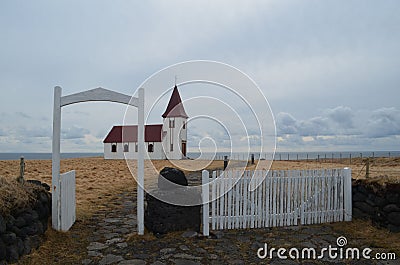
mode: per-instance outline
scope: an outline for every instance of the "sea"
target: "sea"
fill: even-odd
[[[400,157],[400,151],[351,151],[331,152],[327,151],[325,152],[275,152],[274,160],[290,160],[325,159],[340,158],[375,157]],[[271,159],[273,154],[271,153],[256,153],[249,152],[249,154],[245,153],[236,153],[220,152],[215,154],[209,153],[188,152],[188,157],[194,159],[198,158],[223,160],[226,155],[228,159],[235,160],[245,160],[250,158],[253,153],[255,159]],[[0,153],[0,160],[19,160],[22,156],[26,160],[46,160],[51,159],[52,155],[51,153]],[[99,157],[103,157],[103,153],[96,153],[61,153],[61,159],[70,158]]]
[[[301,160],[324,159],[348,158],[369,157],[400,157],[400,151],[346,151],[328,152],[330,151],[322,152],[285,152],[265,153],[252,153],[251,151],[248,153],[216,153],[215,155],[210,153],[188,153],[188,157],[195,159],[199,157],[205,158],[209,158],[214,156],[216,160],[223,160],[226,155],[230,160],[247,160],[253,155],[256,160],[260,159],[264,159],[271,160],[272,158],[275,160]]]

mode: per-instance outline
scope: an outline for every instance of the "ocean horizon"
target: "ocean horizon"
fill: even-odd
[[[299,152],[291,151],[293,152],[275,152],[274,160],[292,160],[321,159],[344,158],[373,157],[400,157],[400,151],[354,151],[318,152],[314,151],[306,152],[307,151]],[[18,160],[22,157],[27,160],[47,160],[51,159],[52,155],[51,153],[41,153],[0,153],[0,160]],[[219,152],[214,155],[213,153],[204,153],[201,157],[208,159],[213,158],[222,160],[226,156],[231,159],[237,160],[246,159],[247,156],[251,156],[252,152],[248,152],[250,154],[242,153]],[[95,152],[73,152],[69,153],[61,153],[61,159],[74,158],[97,157],[103,157],[103,153]],[[255,159],[271,159],[272,155],[271,153],[263,153],[259,154],[254,152]],[[200,157],[200,152],[188,152],[188,157],[194,159]]]

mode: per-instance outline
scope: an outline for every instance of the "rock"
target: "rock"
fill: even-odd
[[[163,248],[165,249],[161,249],[160,252],[161,255],[164,255],[172,253],[177,249],[175,248]]]
[[[111,254],[107,254],[106,256],[102,258],[99,262],[99,265],[106,265],[122,261],[125,259],[121,256],[119,256]]]
[[[34,222],[32,225],[21,228],[21,231],[26,234],[30,236],[32,236],[38,234],[38,228]]]
[[[19,216],[15,221],[14,225],[19,228],[21,228],[25,226],[26,226],[26,222],[24,218],[21,216]]]
[[[387,229],[388,227],[388,230],[394,233],[399,233],[400,231],[400,226],[396,226],[392,224],[388,224]]]
[[[0,234],[4,233],[6,230],[6,221],[2,215],[0,215]]]
[[[397,203],[399,201],[400,197],[398,193],[392,193],[390,192],[386,194],[386,198],[389,203]]]
[[[6,258],[6,246],[2,240],[0,238],[0,261],[5,260]]]
[[[174,185],[175,184],[183,186],[188,186],[188,182],[184,174],[181,170],[174,168],[168,167],[164,167],[160,172],[160,174],[158,180],[158,188],[161,190],[169,190],[174,189],[178,186]]]
[[[230,260],[229,259],[228,264],[233,265],[243,265],[246,263],[242,260],[237,259],[235,260]]]
[[[119,236],[117,233],[106,233],[108,234],[104,234],[104,237],[107,239],[111,239],[116,237]]]
[[[22,217],[25,221],[27,225],[29,225],[35,221],[39,219],[39,216],[37,212],[31,209],[27,209],[23,211],[18,215],[18,217]]]
[[[377,206],[380,207],[385,206],[383,205],[387,204],[387,200],[385,198],[378,196],[376,196],[374,201]]]
[[[27,236],[27,234],[16,226],[14,226],[11,230],[11,232],[13,232],[17,235],[15,236],[22,238],[20,239],[25,239]]]
[[[102,243],[98,242],[91,242],[87,248],[89,251],[94,250],[101,250],[107,248],[108,246]]]
[[[88,265],[92,263],[92,260],[88,259],[83,259],[85,260],[82,260],[81,264],[86,265]]]
[[[355,202],[354,204],[354,208],[355,207],[359,209],[365,213],[369,214],[370,215],[374,215],[375,213],[375,209],[365,202]]]
[[[196,247],[195,251],[201,254],[204,254],[208,252],[203,248],[199,248],[201,247],[197,248]]]
[[[383,209],[383,211],[388,212],[400,212],[400,207],[399,207],[395,204],[390,204],[386,205]]]
[[[49,202],[49,198],[47,194],[44,192],[40,192],[38,196],[38,199],[41,203],[46,204]]]
[[[103,255],[99,252],[92,250],[93,251],[88,251],[88,256],[93,257],[98,257]]]
[[[30,254],[32,249],[31,244],[30,238],[26,238],[24,241],[24,255]]]
[[[18,261],[19,257],[18,251],[18,247],[15,245],[10,245],[6,247],[6,260],[10,262],[14,262]]]
[[[108,245],[109,245],[122,242],[124,240],[121,238],[114,238],[107,240],[105,244]]]
[[[186,259],[195,260],[201,260],[202,258],[203,257],[198,257],[185,253],[178,253],[172,256],[175,258],[180,259],[184,259],[188,260]]]
[[[400,226],[400,212],[392,212],[388,214],[387,218],[389,222],[390,223],[397,226]]]
[[[123,243],[118,243],[116,244],[117,248],[122,249],[127,247],[129,245],[125,242],[121,242]]]
[[[3,241],[6,245],[11,245],[15,243],[16,243],[17,239],[16,234],[12,232],[7,232],[1,235],[2,242]]]
[[[118,263],[118,265],[146,265],[146,262],[144,260],[138,259],[135,259],[131,260],[124,260]]]
[[[156,261],[150,264],[151,265],[165,265],[167,264],[160,261]]]
[[[177,260],[173,260],[171,261],[175,263],[175,265],[201,265],[201,263],[195,261],[182,259],[175,259]]]
[[[46,191],[50,191],[50,186],[46,183],[42,183],[42,187],[44,187]]]
[[[187,238],[192,238],[197,236],[198,234],[197,232],[193,231],[187,231],[183,233],[182,236],[182,237]]]
[[[24,253],[24,243],[22,239],[21,238],[17,238],[17,242],[16,245],[19,257],[20,255],[21,257]]]
[[[362,202],[366,200],[366,196],[362,193],[358,192],[354,192],[353,197],[353,202]]]
[[[29,236],[31,248],[33,249],[37,249],[40,245],[41,239],[39,235],[35,235],[30,237]]]
[[[188,251],[189,249],[190,248],[185,245],[180,245],[179,248],[184,251]]]
[[[14,226],[15,219],[12,215],[8,215],[10,216],[7,216],[6,223],[6,231],[9,230],[7,231],[12,231],[12,229]]]

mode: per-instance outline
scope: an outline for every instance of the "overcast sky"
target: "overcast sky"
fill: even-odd
[[[5,0],[0,2],[0,152],[51,152],[53,86],[60,85],[65,95],[101,86],[123,93],[132,94],[140,84],[156,71],[175,63],[197,59],[218,61],[233,65],[247,74],[257,83],[268,100],[276,120],[278,151],[291,151],[400,150],[400,1],[354,1],[350,0],[316,1],[110,1],[93,0],[89,1],[31,1]],[[102,152],[102,141],[112,126],[122,122],[126,106],[112,103],[85,103],[65,107],[62,111],[62,152]],[[189,130],[189,147],[197,147],[199,137],[209,134],[216,139],[225,139],[224,133],[211,132],[194,125]],[[183,101],[193,95],[181,90]],[[165,90],[173,85],[175,76],[171,76]]]

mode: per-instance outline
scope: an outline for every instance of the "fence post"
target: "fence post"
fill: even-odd
[[[207,170],[203,170],[202,173],[202,195],[203,215],[203,235],[205,236],[209,236],[209,173]]]
[[[343,169],[344,177],[344,221],[351,221],[352,219],[352,188],[351,173],[351,169],[347,167]]]
[[[24,183],[24,177],[25,165],[24,158],[25,157],[21,156],[20,161],[20,174],[18,178],[17,179],[18,182],[22,184]]]
[[[224,156],[224,163],[223,170],[225,170],[228,165],[228,156]]]

